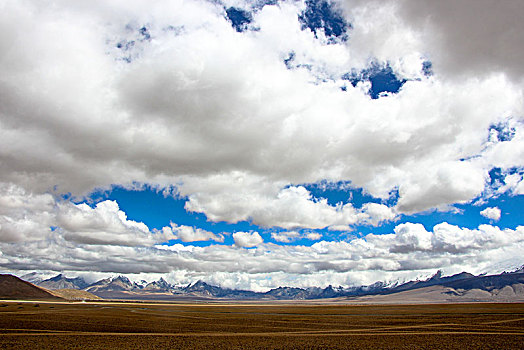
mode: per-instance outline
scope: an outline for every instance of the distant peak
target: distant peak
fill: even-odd
[[[441,279],[442,276],[442,272],[443,271],[439,270],[429,279],[432,280],[436,280]]]
[[[113,277],[113,281],[119,281],[130,284],[131,283],[129,279],[126,277],[122,275],[120,275],[118,276],[114,278]]]
[[[514,273],[523,273],[524,271],[524,265],[521,266],[513,271],[511,272]]]
[[[474,277],[474,275],[470,273],[464,271],[460,273],[454,276],[463,276]]]
[[[61,280],[61,279],[65,278],[63,274],[61,273],[51,278],[50,279],[50,280],[55,281]]]

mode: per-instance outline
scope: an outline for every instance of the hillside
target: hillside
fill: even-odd
[[[49,292],[56,296],[67,300],[101,300],[103,299],[93,294],[86,291],[75,289],[55,289],[57,290],[52,290]]]
[[[15,276],[7,274],[0,274],[0,299],[37,300],[58,300],[62,298],[51,294],[47,291],[21,279]]]
[[[489,290],[476,288],[466,289],[456,289],[442,285],[437,285],[387,294],[352,297],[337,300],[337,301],[357,303],[384,304],[406,304],[447,303],[492,302],[524,302],[524,284],[517,283],[499,288],[494,288]]]

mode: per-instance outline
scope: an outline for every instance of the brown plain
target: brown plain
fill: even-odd
[[[212,349],[398,349],[524,349],[524,303],[496,304],[492,303],[413,305],[357,305],[298,303],[251,304],[235,303],[230,304],[176,303],[92,302],[88,303],[2,301],[0,305],[0,349],[165,349],[169,348]]]

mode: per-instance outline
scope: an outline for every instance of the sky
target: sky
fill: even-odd
[[[34,271],[47,275],[82,276],[90,281],[123,273],[133,279],[153,280],[162,276],[175,285],[202,280],[223,287],[263,291],[280,286],[350,286],[424,278],[440,270],[446,275],[462,272],[497,273],[524,265],[524,107],[524,2],[517,0],[414,1],[259,0],[92,1],[0,0],[0,271],[21,275]]]

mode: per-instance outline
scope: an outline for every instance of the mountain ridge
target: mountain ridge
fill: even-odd
[[[85,282],[83,278],[79,277],[73,278],[67,278],[62,274],[58,274],[58,275],[48,279],[41,281],[36,282],[35,284],[41,287],[48,289],[82,289],[86,288],[89,284]]]
[[[201,280],[189,284],[185,286],[173,286],[162,277],[158,281],[146,282],[132,282],[128,277],[121,275],[100,280],[88,285],[80,277],[74,278],[67,278],[61,274],[47,280],[40,282],[40,286],[55,282],[54,286],[60,286],[67,282],[75,285],[74,289],[83,290],[105,299],[126,299],[165,300],[181,298],[186,299],[219,299],[242,300],[304,300],[338,298],[350,298],[362,296],[383,295],[388,295],[436,286],[440,286],[452,289],[456,295],[462,295],[464,290],[479,290],[487,292],[509,286],[524,284],[524,273],[521,268],[511,272],[506,272],[496,275],[482,275],[476,276],[467,272],[463,272],[450,276],[442,277],[442,272],[438,271],[432,276],[424,280],[417,280],[400,283],[387,284],[383,282],[377,282],[371,285],[351,287],[346,288],[329,286],[324,288],[316,287],[303,288],[283,286],[264,292],[258,292],[247,290],[225,288],[209,284]],[[82,281],[87,285],[81,289]],[[71,287],[50,289],[70,289]],[[518,285],[514,290],[520,290]]]

